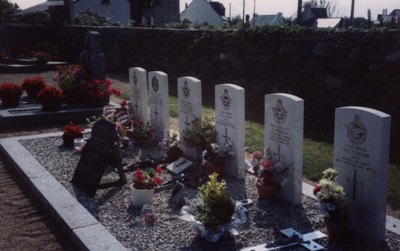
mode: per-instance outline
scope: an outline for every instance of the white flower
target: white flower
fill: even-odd
[[[220,152],[220,146],[219,145],[215,143],[211,143],[212,152],[216,154]]]

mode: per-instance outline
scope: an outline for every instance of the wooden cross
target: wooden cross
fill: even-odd
[[[155,118],[155,125],[157,128],[158,123],[157,120],[159,113],[157,110],[157,105],[155,105],[155,112],[154,110]]]
[[[188,129],[191,124],[190,122],[189,124],[188,117],[187,115],[186,117],[186,121],[183,123],[186,125],[186,129]]]
[[[361,185],[362,187],[363,183],[358,181],[357,180],[357,170],[353,170],[353,179],[347,178],[346,177],[347,182],[349,182],[353,184],[352,199],[354,202],[356,199],[356,197],[357,185]]]

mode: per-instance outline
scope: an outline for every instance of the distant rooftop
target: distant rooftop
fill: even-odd
[[[28,13],[39,12],[46,11],[48,10],[50,6],[62,6],[64,5],[64,1],[62,0],[48,0],[48,1],[28,8],[15,13],[16,16],[21,15]]]

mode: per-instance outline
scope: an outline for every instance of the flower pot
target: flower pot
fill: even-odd
[[[277,192],[279,188],[279,184],[277,183],[273,183],[266,185],[261,182],[257,181],[256,184],[256,186],[258,193],[260,199],[272,199]]]
[[[4,107],[15,107],[19,106],[20,102],[20,96],[15,96],[9,95],[11,96],[2,96],[1,99],[3,108]]]
[[[208,175],[209,175],[215,172],[219,174],[223,174],[224,172],[224,165],[216,165],[212,163],[206,162],[207,171]]]
[[[350,227],[350,219],[347,217],[329,217],[329,215],[324,217],[324,221],[327,229],[329,240],[333,241],[337,241],[342,240],[347,238],[349,229]]]
[[[182,151],[181,149],[173,149],[175,150],[170,150],[166,152],[167,156],[166,158],[166,162],[171,163],[178,159],[178,158],[182,157],[183,152]]]
[[[154,188],[150,189],[138,189],[131,185],[131,189],[132,205],[137,207],[141,207],[145,204],[152,204],[153,202],[154,192]]]
[[[56,111],[60,110],[61,106],[61,102],[57,101],[52,101],[54,102],[43,102],[42,105],[42,110],[45,111]]]
[[[72,147],[74,144],[74,139],[76,138],[80,138],[84,136],[82,134],[76,135],[69,135],[64,134],[62,135],[63,141],[63,145],[68,147]]]

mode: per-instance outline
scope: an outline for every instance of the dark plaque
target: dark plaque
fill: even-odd
[[[114,124],[105,120],[100,120],[93,125],[91,137],[83,149],[81,157],[72,179],[72,183],[84,192],[90,197],[94,196],[98,188],[109,187],[113,185],[124,184],[126,183],[126,178],[123,172],[120,159],[114,142],[115,142],[117,135]],[[120,180],[111,184],[105,184],[99,185],[105,168],[110,164],[118,169]]]

